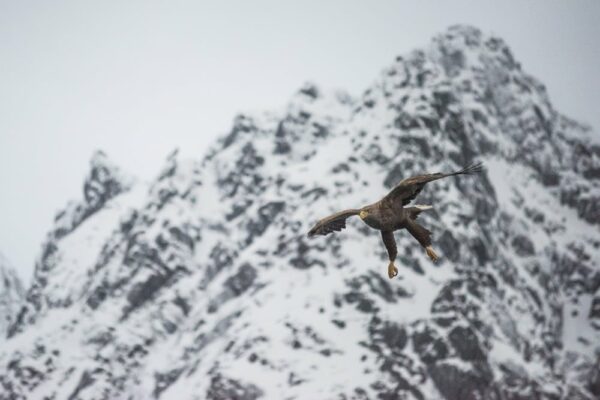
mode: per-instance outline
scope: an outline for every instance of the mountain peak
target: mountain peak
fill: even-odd
[[[84,197],[86,202],[92,209],[96,209],[100,207],[111,198],[127,190],[131,187],[133,180],[122,172],[120,168],[110,161],[107,156],[103,151],[96,151],[93,155],[90,161],[90,171],[84,183]]]
[[[321,93],[320,94],[320,90],[316,84],[312,82],[305,82],[298,91],[298,93],[299,93],[310,98],[315,99],[319,97]]]
[[[113,163],[103,151],[98,150],[94,152],[90,160],[90,168],[83,185],[83,199],[70,201],[65,208],[61,210],[56,214],[54,227],[48,239],[49,243],[56,239],[59,239],[71,232],[85,220],[99,210],[110,200],[120,194],[129,191],[136,181],[130,176],[122,172],[120,168]]]
[[[435,43],[451,46],[461,45],[467,49],[482,51],[486,51],[501,54],[506,53],[510,53],[510,48],[503,38],[496,35],[483,32],[478,28],[471,25],[451,25],[444,31],[434,36],[432,40]]]

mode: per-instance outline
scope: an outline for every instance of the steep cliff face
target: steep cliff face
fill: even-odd
[[[5,257],[0,252],[0,338],[0,342],[4,341],[7,334],[7,330],[10,325],[15,322],[16,315],[23,303],[25,292],[22,283],[20,279]]]
[[[231,131],[200,160],[184,161],[172,153],[160,175],[149,186],[129,180],[101,155],[85,184],[85,200],[60,214],[37,265],[35,277],[17,321],[11,325],[9,341],[0,345],[0,399],[149,399],[339,399],[595,398],[600,395],[600,214],[600,140],[589,130],[554,111],[542,84],[524,72],[504,42],[470,27],[456,26],[439,35],[425,48],[397,58],[358,99],[305,84],[281,112],[237,116]],[[435,206],[423,219],[423,224],[431,230],[441,261],[433,265],[413,238],[398,231],[400,279],[386,279],[387,258],[378,233],[351,219],[345,232],[309,241],[305,234],[315,220],[338,209],[361,206],[377,199],[399,180],[418,173],[455,170],[473,160],[485,161],[488,169],[482,176],[442,180],[427,186],[418,202]]]

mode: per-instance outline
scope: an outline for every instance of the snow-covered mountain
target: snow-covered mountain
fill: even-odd
[[[22,283],[20,279],[6,258],[0,252],[0,343],[4,341],[7,334],[7,329],[15,320],[24,299],[25,293]]]
[[[236,116],[231,132],[214,145],[203,159],[185,161],[173,153],[157,178],[149,185],[129,179],[100,153],[94,156],[82,199],[59,213],[39,258],[26,302],[9,331],[10,339],[0,345],[0,399],[556,399],[591,399],[600,397],[600,139],[591,130],[553,110],[544,86],[522,70],[503,40],[467,26],[455,26],[436,37],[428,46],[396,59],[359,98],[306,84],[280,112]],[[379,235],[355,219],[339,234],[308,241],[305,233],[316,220],[336,210],[364,205],[378,199],[401,178],[424,172],[453,171],[475,160],[484,161],[488,171],[480,176],[441,180],[427,186],[417,201],[434,205],[433,211],[419,218],[433,233],[434,247],[443,259],[433,265],[415,240],[404,232],[397,232],[399,279],[387,279],[387,257]]]

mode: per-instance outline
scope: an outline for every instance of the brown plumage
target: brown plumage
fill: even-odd
[[[446,174],[438,173],[419,175],[403,180],[397,185],[383,198],[377,202],[358,209],[350,209],[336,213],[317,222],[308,233],[309,237],[320,235],[326,235],[335,231],[340,231],[346,227],[346,219],[357,214],[369,227],[381,231],[382,239],[387,250],[389,258],[388,275],[391,279],[397,275],[398,271],[394,264],[397,253],[396,243],[393,232],[400,229],[406,229],[425,249],[428,256],[435,262],[438,258],[431,246],[431,232],[416,222],[417,216],[423,211],[433,207],[416,205],[412,207],[406,207],[421,191],[427,183],[447,177],[465,174],[474,174],[482,171],[482,163],[476,163],[455,172]]]

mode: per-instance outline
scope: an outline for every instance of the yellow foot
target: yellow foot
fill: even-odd
[[[388,266],[388,275],[390,279],[391,279],[398,275],[398,270],[393,263],[394,262],[390,262]]]
[[[426,247],[426,252],[428,256],[429,256],[432,261],[436,262],[439,258],[430,245]]]

